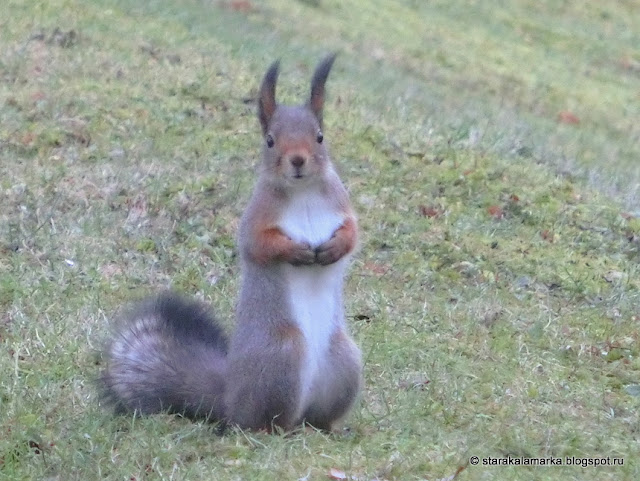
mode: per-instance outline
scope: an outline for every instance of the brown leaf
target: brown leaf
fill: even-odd
[[[127,223],[136,224],[142,222],[147,216],[147,205],[145,197],[141,194],[138,194],[135,198],[131,199],[127,199],[127,203],[129,207],[129,210],[127,218]]]
[[[487,211],[488,211],[489,215],[497,219],[501,219],[504,218],[504,211],[501,207],[496,205],[493,205],[488,207]]]
[[[543,239],[549,242],[553,242],[554,240],[554,233],[548,229],[542,230],[540,234]]]
[[[381,264],[375,262],[369,261],[368,261],[364,263],[363,268],[377,275],[383,275],[387,273],[390,269],[390,266]]]
[[[35,103],[39,101],[43,100],[47,97],[46,96],[42,91],[37,91],[33,93],[32,93],[30,97],[33,102]]]
[[[558,122],[566,124],[575,125],[579,124],[580,123],[580,119],[573,113],[569,111],[561,111],[560,113],[559,111],[557,118]]]
[[[227,4],[231,10],[239,12],[248,13],[256,9],[250,1],[246,0],[232,0]]]
[[[27,132],[20,139],[20,141],[23,145],[27,146],[32,144],[35,140],[36,139],[36,135],[32,132]]]
[[[436,218],[440,217],[443,213],[442,209],[439,208],[434,206],[428,206],[422,205],[419,207],[420,213],[423,217]]]
[[[454,474],[445,478],[442,478],[436,481],[455,481],[458,477],[467,467],[467,465],[462,465],[464,466],[459,466]]]

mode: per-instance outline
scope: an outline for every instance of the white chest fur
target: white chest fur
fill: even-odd
[[[313,401],[313,390],[318,384],[318,379],[323,373],[323,363],[329,348],[330,338],[337,324],[342,322],[342,315],[341,295],[346,258],[328,266],[285,266],[290,306],[295,321],[305,336],[306,346],[306,355],[301,375],[303,404],[304,408]],[[318,192],[299,192],[291,201],[280,222],[280,227],[289,237],[298,242],[307,242],[314,248],[331,238],[336,229],[340,227],[343,219],[339,212],[333,210],[327,199]]]
[[[343,220],[341,215],[333,209],[326,197],[316,190],[311,189],[307,191],[302,191],[294,194],[290,200],[288,209],[284,212],[279,224],[281,228],[289,237],[298,242],[307,242],[314,248],[331,238],[336,229],[340,226]]]

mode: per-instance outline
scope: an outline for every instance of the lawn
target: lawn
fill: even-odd
[[[640,11],[634,1],[588,3],[517,0],[506,2],[352,0],[259,1],[6,0],[0,20],[0,480],[380,480],[640,480],[640,166]],[[130,302],[169,287],[208,302],[231,331],[239,275],[235,239],[238,221],[255,181],[261,141],[254,100],[261,77],[272,60],[282,59],[278,97],[289,103],[306,98],[311,69],[330,50],[340,52],[327,84],[324,135],[358,212],[363,239],[346,282],[346,308],[351,331],[363,351],[365,388],[343,431],[332,434],[304,430],[285,436],[231,430],[220,436],[215,427],[164,414],[150,417],[116,416],[100,400],[95,381],[102,367],[100,350],[109,333],[109,323]],[[562,461],[562,466],[489,466],[490,459],[530,461]],[[568,466],[566,460],[608,460],[622,466]]]

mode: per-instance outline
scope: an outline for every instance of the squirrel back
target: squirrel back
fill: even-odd
[[[353,404],[361,387],[360,351],[347,333],[342,298],[344,273],[357,241],[357,222],[346,190],[332,164],[323,134],[324,85],[335,58],[333,54],[319,64],[312,78],[310,98],[306,104],[295,106],[279,105],[274,97],[279,65],[276,61],[264,76],[258,100],[258,113],[263,135],[262,166],[252,197],[241,219],[238,240],[242,278],[236,313],[236,326],[228,347],[222,332],[201,306],[167,295],[141,305],[126,317],[107,350],[108,365],[101,380],[108,397],[121,410],[149,413],[167,410],[193,416],[210,416],[245,428],[270,430],[276,427],[288,430],[303,421],[329,431],[346,415]]]

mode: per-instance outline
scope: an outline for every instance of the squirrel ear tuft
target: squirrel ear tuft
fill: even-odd
[[[333,53],[329,55],[318,64],[312,78],[311,85],[311,93],[309,101],[309,106],[316,117],[321,127],[322,127],[322,118],[324,102],[325,87],[325,83],[330,72],[335,59],[338,53]]]
[[[280,61],[276,60],[268,69],[262,81],[258,101],[258,116],[262,127],[263,135],[267,133],[270,120],[276,109],[277,105],[275,98],[276,85],[279,72],[279,67]]]

